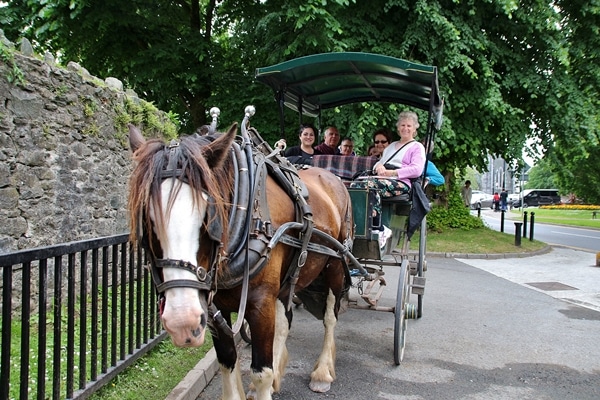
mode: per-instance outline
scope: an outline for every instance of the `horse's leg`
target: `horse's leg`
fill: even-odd
[[[264,296],[260,303],[255,303],[252,310],[247,310],[246,319],[250,326],[251,331],[252,343],[251,382],[249,386],[249,390],[246,396],[248,400],[271,400],[271,397],[275,375],[273,367],[273,348],[275,332],[275,296]]]
[[[326,392],[330,389],[331,383],[335,378],[335,360],[336,350],[334,338],[334,332],[337,321],[337,317],[335,312],[336,298],[331,289],[327,297],[325,313],[323,322],[325,330],[323,346],[322,351],[311,374],[311,380],[309,386],[312,391],[321,393]]]
[[[286,312],[285,307],[281,300],[276,301],[276,311],[275,332],[273,348],[273,355],[274,377],[273,388],[275,392],[279,392],[281,386],[281,382],[283,378],[288,361],[288,352],[286,344],[287,339],[292,316],[292,311]]]
[[[240,368],[234,339],[218,328],[211,323],[210,328],[213,339],[213,343],[219,364],[222,377],[222,399],[241,400],[246,399],[242,381]]]
[[[239,363],[237,360],[232,368],[228,367],[220,363],[220,369],[222,377],[222,399],[240,400],[244,400],[246,398],[244,392]]]

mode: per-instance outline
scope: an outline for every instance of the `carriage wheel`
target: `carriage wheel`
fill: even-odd
[[[251,335],[249,325],[247,321],[245,319],[240,330],[240,334],[242,338],[246,343],[251,344]]]
[[[423,277],[426,269],[426,251],[427,229],[426,217],[424,217],[421,223],[420,230],[420,234],[418,262],[417,275],[419,277]],[[417,318],[421,318],[423,313],[423,294],[417,294]]]
[[[399,365],[403,358],[404,354],[406,334],[406,309],[408,304],[409,290],[409,263],[407,259],[404,259],[401,264],[400,271],[400,275],[398,283],[395,312],[394,341],[394,360],[396,365]]]

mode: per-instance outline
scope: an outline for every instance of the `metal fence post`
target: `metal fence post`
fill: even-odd
[[[523,225],[523,223],[521,222],[514,222],[515,226],[515,246],[521,246],[521,225]]]
[[[529,239],[531,241],[535,240],[534,239],[534,219],[535,213],[533,212],[531,212],[530,220]]]
[[[525,237],[527,237],[527,222],[528,220],[527,215],[527,211],[524,211],[523,215],[523,232],[522,236]]]

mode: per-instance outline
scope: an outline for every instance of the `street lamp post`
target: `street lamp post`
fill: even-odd
[[[506,179],[506,162],[507,161],[503,160],[503,164],[502,179],[502,189],[504,189],[506,188],[505,184],[506,182],[505,177]]]

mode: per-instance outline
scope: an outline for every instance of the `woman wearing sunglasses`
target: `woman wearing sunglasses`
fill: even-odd
[[[392,141],[392,135],[391,131],[387,128],[380,128],[374,132],[373,136],[374,154],[378,157],[380,157],[384,150]]]

